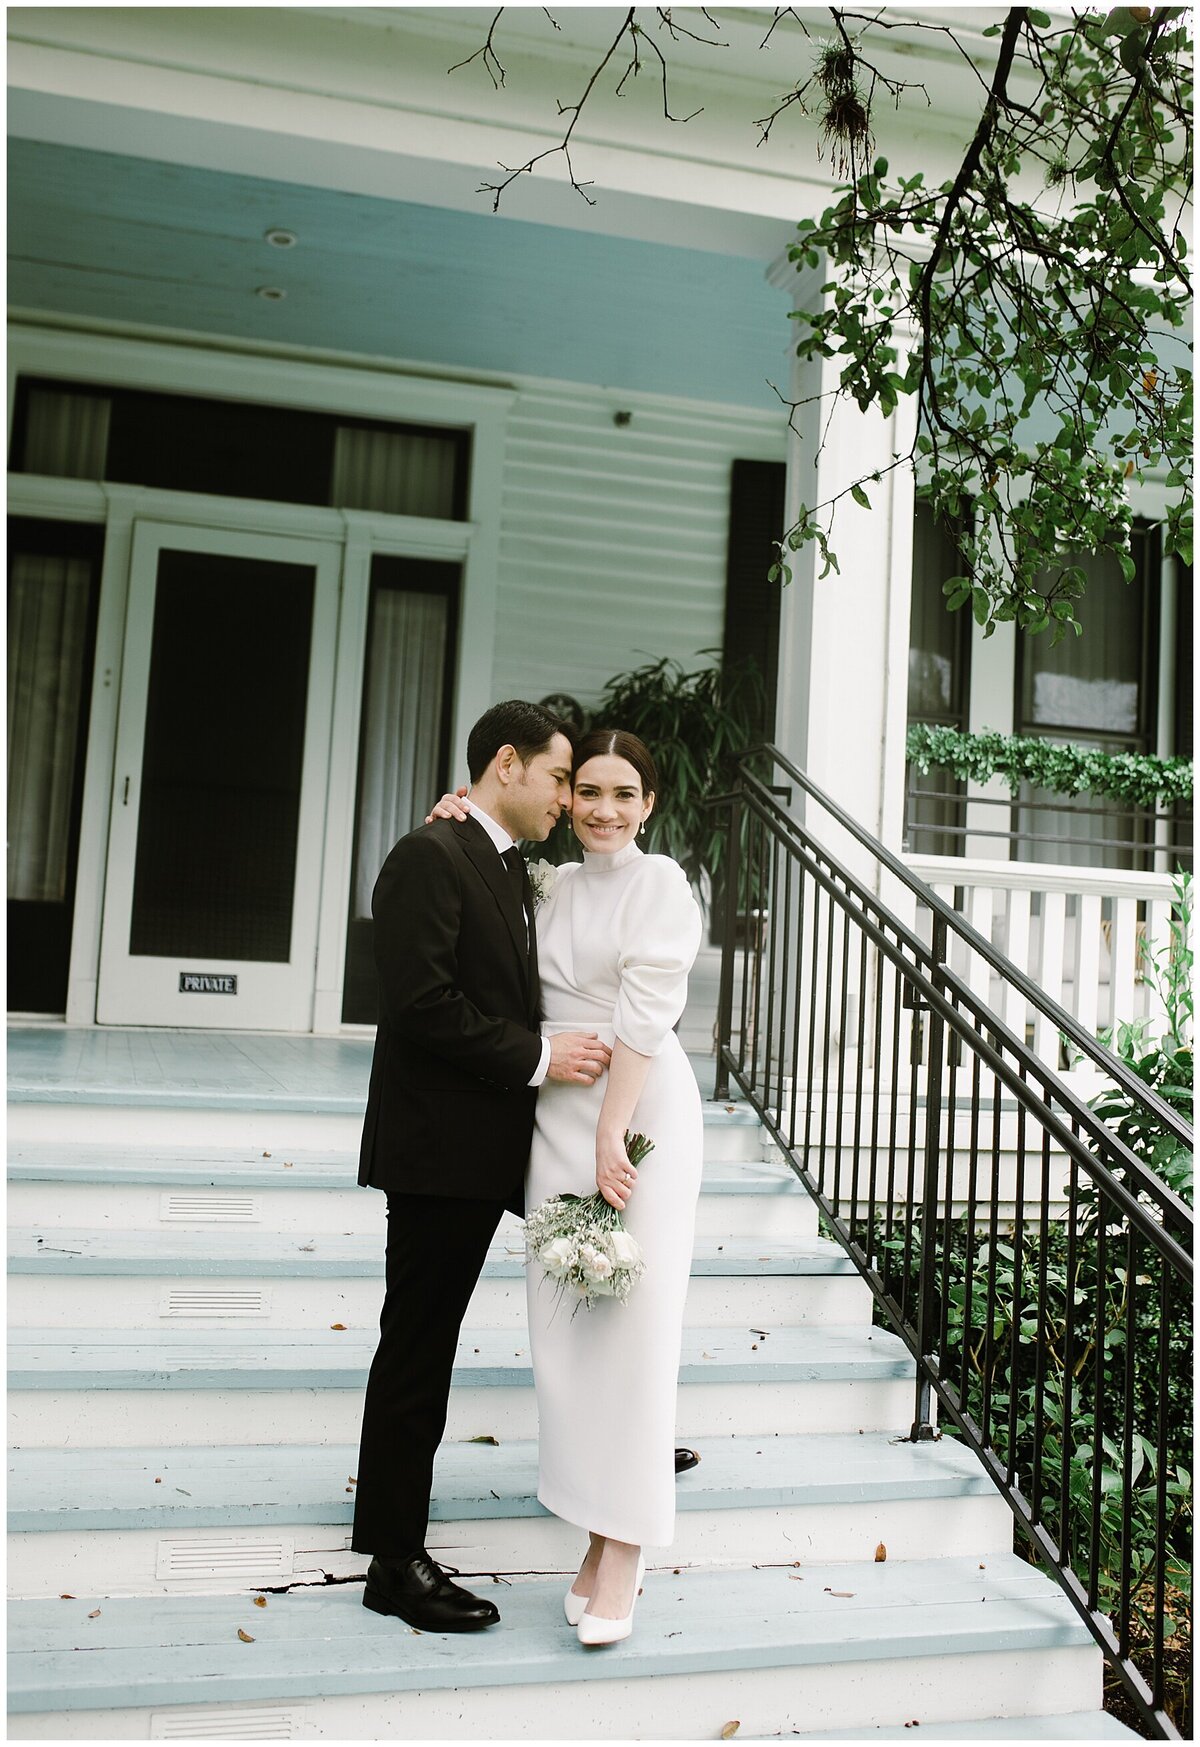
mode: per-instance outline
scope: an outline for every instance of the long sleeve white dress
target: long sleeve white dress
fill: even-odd
[[[682,1325],[702,1168],[702,1113],[694,1073],[672,1028],[684,1010],[687,978],[701,939],[701,915],[682,869],[670,858],[645,854],[632,842],[612,855],[586,853],[584,863],[564,866],[536,918],[545,1033],[590,1029],[654,1059],[629,1128],[654,1141],[622,1218],[642,1247],[646,1266],[627,1303],[603,1299],[588,1309],[558,1295],[536,1260],[528,1265],[529,1328],[539,1420],[539,1499],[550,1511],[583,1528],[629,1543],[662,1548],[673,1539],[675,1502],[674,1450],[677,1385]],[[595,1132],[607,1083],[604,1075],[593,1087],[545,1083],[539,1092],[526,1195],[527,1209],[558,1193],[590,1194],[595,1188]]]

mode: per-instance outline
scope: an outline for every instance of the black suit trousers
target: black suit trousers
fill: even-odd
[[[460,1325],[504,1210],[503,1201],[397,1194],[388,1196],[386,1291],[380,1322],[380,1340],[369,1374],[363,1415],[352,1546],[355,1551],[400,1559],[425,1547],[435,1454],[442,1438]]]

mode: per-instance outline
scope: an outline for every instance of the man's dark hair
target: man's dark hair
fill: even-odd
[[[469,734],[467,746],[468,772],[473,783],[480,778],[502,746],[511,744],[523,762],[546,750],[556,734],[561,734],[573,745],[574,733],[571,725],[537,704],[519,700],[510,700],[493,705],[476,723]]]

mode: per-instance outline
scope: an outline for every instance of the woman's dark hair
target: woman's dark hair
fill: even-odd
[[[588,759],[600,756],[614,756],[624,759],[635,769],[641,781],[644,795],[656,794],[659,786],[658,774],[652,755],[643,741],[632,733],[620,729],[592,728],[578,739],[574,751],[574,766],[576,774]]]
[[[494,705],[476,722],[469,735],[467,746],[468,771],[472,782],[478,781],[503,745],[511,744],[524,764],[547,748],[556,734],[561,734],[572,744],[575,736],[572,726],[539,705],[521,700],[509,700]]]

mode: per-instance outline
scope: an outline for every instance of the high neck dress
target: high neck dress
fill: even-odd
[[[701,914],[679,864],[629,844],[613,854],[586,853],[584,863],[560,867],[552,892],[536,913],[545,1035],[564,1030],[596,1031],[609,1045],[617,1038],[653,1061],[629,1128],[654,1141],[624,1213],[624,1224],[642,1246],[646,1267],[626,1304],[603,1298],[589,1309],[559,1297],[536,1259],[528,1263],[529,1330],[538,1408],[539,1499],[549,1510],[581,1528],[637,1545],[666,1546],[674,1536],[676,1397],[683,1317],[702,1168],[702,1114],[695,1077],[673,1028],[685,1006],[688,975],[701,939]],[[528,1210],[557,1193],[589,1194],[595,1190],[595,1133],[608,1078],[591,1086],[544,1083],[539,1092],[526,1195]]]

